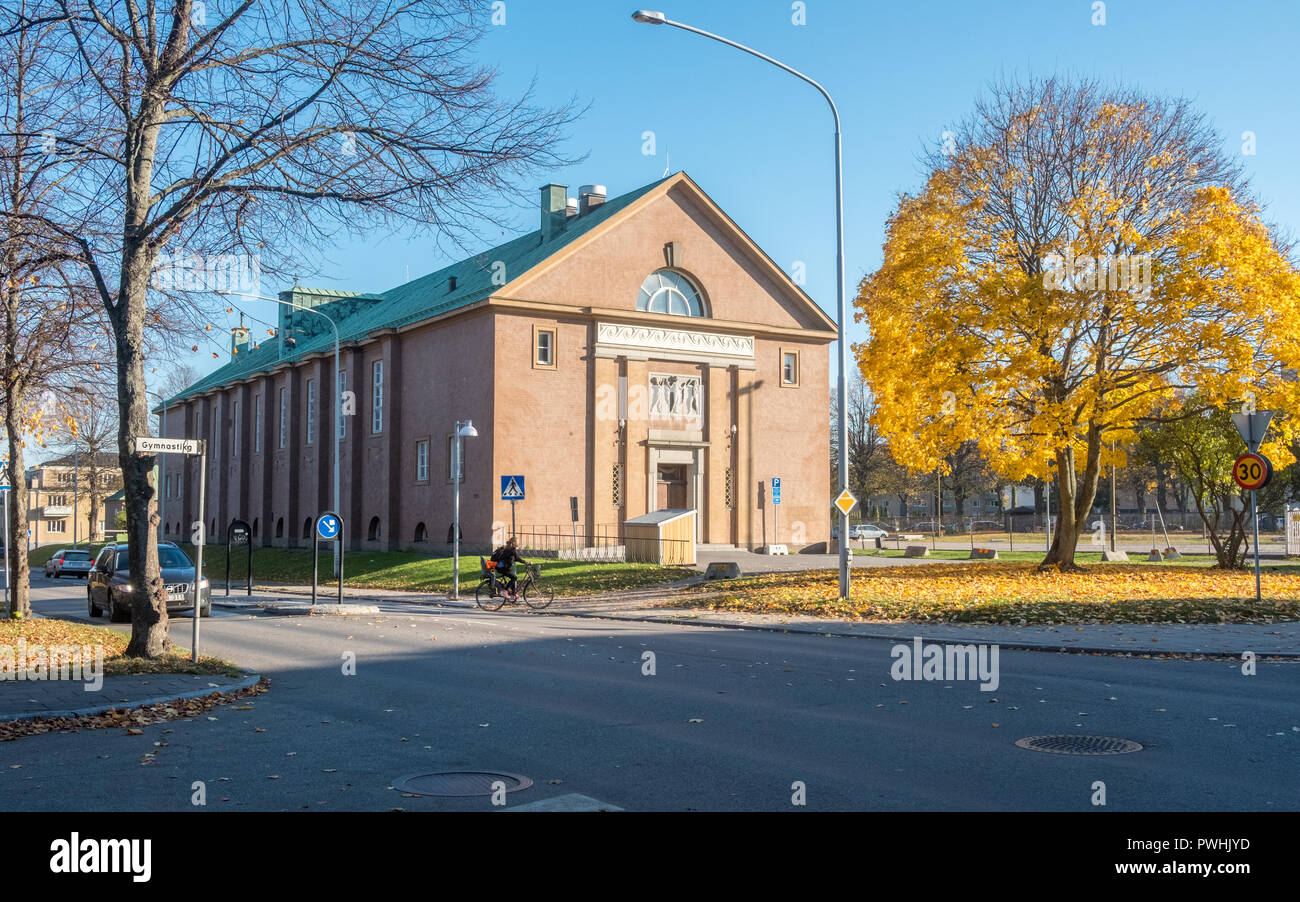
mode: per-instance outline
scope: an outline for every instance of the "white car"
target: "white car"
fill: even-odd
[[[66,574],[83,578],[87,578],[92,564],[89,551],[81,549],[62,549],[54,554],[45,564],[45,576],[53,578],[60,578]]]
[[[877,538],[887,538],[889,534],[888,530],[873,524],[859,524],[850,527],[850,537],[856,539],[869,540],[873,540]]]

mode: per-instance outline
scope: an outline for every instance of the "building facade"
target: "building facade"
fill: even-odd
[[[54,544],[70,544],[74,542],[102,541],[113,522],[107,499],[122,487],[118,456],[114,453],[102,452],[95,456],[85,453],[78,455],[70,454],[26,469],[28,500],[27,520],[30,533],[30,547]]]
[[[700,543],[752,547],[779,541],[794,550],[817,547],[830,537],[827,395],[834,322],[683,172],[608,201],[600,186],[584,186],[576,203],[558,184],[542,188],[539,230],[382,294],[350,294],[294,288],[280,297],[334,319],[343,345],[337,375],[331,326],[321,317],[284,306],[275,334],[256,344],[236,329],[231,362],[166,403],[169,436],[208,439],[208,472],[200,475],[198,458],[170,458],[163,490],[168,538],[181,538],[197,517],[198,479],[207,479],[206,520],[215,541],[235,517],[249,521],[260,544],[309,544],[313,518],[332,507],[335,379],[347,407],[339,428],[342,513],[351,548],[441,550],[451,538],[453,424],[470,419],[479,435],[465,439],[460,514],[464,541],[474,546],[500,542],[511,529],[511,503],[501,498],[501,476],[524,476],[525,495],[513,511],[518,532],[571,531],[588,541],[620,536],[624,520],[660,509],[694,509]],[[773,477],[782,479],[779,536],[769,488]]]

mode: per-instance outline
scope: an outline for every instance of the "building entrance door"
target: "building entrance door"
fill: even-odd
[[[687,464],[659,464],[656,483],[656,495],[657,509],[687,509]]]

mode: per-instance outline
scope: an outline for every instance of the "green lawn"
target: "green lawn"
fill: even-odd
[[[444,592],[451,588],[452,564],[450,557],[434,557],[414,552],[352,552],[345,558],[345,586],[352,588],[375,588],[419,592]],[[697,574],[693,569],[640,564],[575,562],[539,559],[543,580],[561,595],[575,595],[662,584]],[[258,547],[253,548],[253,585],[268,584],[310,585],[312,572],[311,550]],[[223,592],[226,572],[225,545],[217,545],[204,547],[204,572]],[[473,589],[478,580],[478,554],[461,557],[461,587]],[[31,571],[41,572],[46,561],[58,550],[71,544],[46,546],[33,550],[28,560]],[[243,585],[247,549],[237,549],[232,562],[231,580],[233,584]],[[321,550],[321,585],[329,584],[330,552],[324,545]],[[102,546],[83,543],[77,547],[89,548],[93,558]],[[193,559],[194,546],[182,545],[183,550]]]
[[[347,554],[344,565],[345,586],[352,588],[375,588],[419,592],[444,592],[452,587],[452,560],[448,557],[434,557],[414,552],[353,552]],[[561,595],[574,595],[662,584],[697,574],[693,569],[629,563],[596,563],[539,559],[543,581]],[[253,585],[270,584],[310,585],[312,573],[312,554],[309,549],[253,548]],[[204,548],[204,571],[216,587],[225,585],[226,557],[224,545]],[[479,580],[479,555],[461,556],[460,584],[472,590]],[[247,564],[247,549],[235,549],[230,576],[233,584],[242,585]],[[321,584],[328,585],[331,558],[328,548],[321,547]],[[193,557],[193,547],[184,545],[185,552]]]

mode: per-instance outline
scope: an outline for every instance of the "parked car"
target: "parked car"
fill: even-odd
[[[878,536],[884,537],[889,534],[884,528],[869,524],[860,524],[850,524],[848,533],[851,540],[861,539],[866,540],[872,540]],[[838,526],[832,526],[831,535],[833,539],[838,539]]]
[[[915,523],[912,528],[914,532],[923,533],[934,533],[936,524],[935,520],[927,520]],[[948,531],[948,526],[939,522],[937,532],[941,535]]]
[[[128,622],[130,618],[130,606],[135,589],[130,582],[127,543],[113,543],[105,546],[101,551],[89,575],[87,588],[89,613],[91,617],[99,617],[106,609],[112,622]],[[182,550],[173,543],[159,543],[158,550],[161,575],[167,590],[167,612],[193,611],[193,585],[195,578],[195,565]],[[208,578],[200,579],[200,615],[207,618],[211,611],[211,591]]]
[[[1005,527],[1002,522],[994,520],[973,520],[970,525],[970,531],[978,532],[987,531],[1002,531]]]
[[[93,568],[89,550],[75,549],[61,549],[48,559],[44,568],[46,577],[53,578],[60,578],[66,574],[86,579]]]

